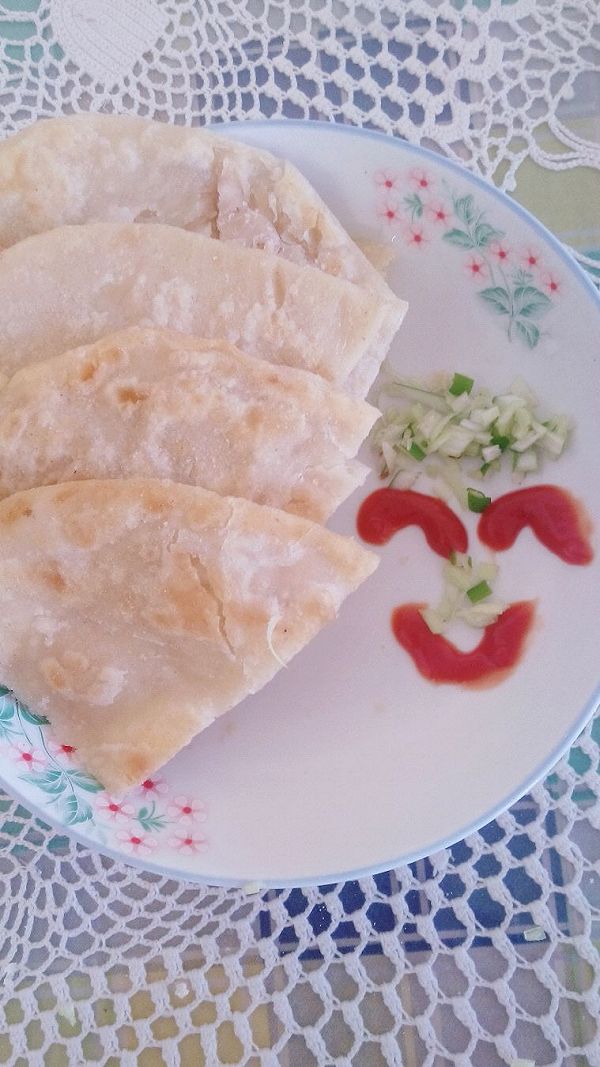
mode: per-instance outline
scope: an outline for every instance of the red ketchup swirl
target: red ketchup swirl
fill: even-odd
[[[512,546],[521,530],[528,525],[539,541],[562,560],[570,564],[586,565],[593,559],[593,551],[589,541],[591,524],[582,507],[570,493],[556,486],[548,485],[538,485],[508,493],[494,500],[482,514],[478,526],[478,534],[481,541],[494,550],[502,551]]]
[[[419,610],[425,605],[407,604],[395,609],[392,615],[392,627],[394,635],[402,647],[409,653],[421,675],[431,682],[481,686],[498,684],[516,665],[520,658],[534,618],[534,603],[525,601],[512,604],[505,609],[495,622],[487,626],[478,645],[469,652],[463,652],[441,635],[431,633]]]
[[[371,544],[385,544],[398,531],[410,525],[416,525],[421,528],[431,549],[446,559],[453,551],[465,552],[468,544],[467,533],[463,524],[447,505],[439,499],[412,491],[392,488],[382,488],[371,493],[363,502],[358,512],[357,527],[360,538]]]

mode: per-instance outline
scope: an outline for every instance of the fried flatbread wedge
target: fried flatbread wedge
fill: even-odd
[[[75,482],[21,492],[0,502],[0,679],[36,712],[47,715],[60,738],[76,747],[82,762],[109,790],[121,791],[143,780],[225,711],[262,687],[334,617],[341,603],[376,567],[377,558],[350,538],[341,537],[316,524],[281,511],[158,479]]]
[[[371,406],[337,391],[317,375],[249,357],[223,342],[206,342],[159,327],[131,327],[88,345],[22,368],[0,392],[0,496],[39,486],[80,479],[151,477],[200,486],[222,494],[243,497],[323,522],[366,477],[367,468],[353,458],[379,413]]]
[[[0,372],[9,375],[22,366],[96,340],[107,333],[131,325],[160,325],[205,338],[227,340],[253,356],[311,371],[356,394],[364,396],[404,315],[405,304],[391,303],[347,281],[269,254],[164,225],[94,223],[60,228],[33,236],[0,253]]]
[[[272,252],[298,263],[307,263],[394,299],[383,279],[344,230],[307,180],[290,164],[269,154],[199,128],[188,128],[131,116],[104,115],[87,113],[38,121],[0,144],[0,249],[35,233],[60,226],[98,221],[166,223]]]

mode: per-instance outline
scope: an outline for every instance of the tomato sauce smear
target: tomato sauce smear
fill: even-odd
[[[521,601],[508,606],[494,623],[487,626],[478,645],[468,653],[459,649],[442,635],[432,633],[421,615],[422,604],[405,604],[395,609],[392,615],[392,630],[399,644],[409,653],[421,675],[431,682],[439,684],[449,683],[481,687],[499,684],[519,662],[535,616],[535,604],[529,601]]]
[[[466,530],[462,522],[442,500],[410,490],[402,490],[389,487],[373,491],[363,502],[357,515],[357,530],[360,537],[368,543],[379,545],[387,543],[396,532],[410,525],[416,525],[421,528],[431,549],[444,558],[448,558],[453,551],[464,553],[467,549],[468,539]]]
[[[494,500],[481,515],[478,526],[478,535],[481,541],[492,549],[502,551],[512,546],[521,530],[528,525],[543,545],[565,562],[576,565],[589,564],[593,557],[593,552],[589,539],[591,524],[581,504],[567,491],[554,485],[537,485],[508,493]]]

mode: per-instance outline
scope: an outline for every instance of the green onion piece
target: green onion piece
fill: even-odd
[[[413,442],[408,450],[409,454],[415,459],[421,461],[425,458],[426,454],[424,450],[415,442]]]
[[[491,462],[486,462],[481,465],[479,469],[481,474],[485,475],[490,468],[491,468],[492,464]]]
[[[487,581],[483,580],[478,583],[474,586],[467,590],[467,595],[471,603],[475,604],[491,595],[492,590]]]
[[[467,501],[469,510],[476,513],[481,513],[490,505],[491,499],[478,489],[467,487]]]
[[[449,393],[454,396],[459,396],[465,393],[470,393],[474,384],[474,380],[471,378],[459,373],[455,373],[451,384],[448,390]]]
[[[501,449],[501,451],[505,451],[511,443],[511,440],[508,436],[499,434],[493,432],[491,435],[491,444],[495,445]]]

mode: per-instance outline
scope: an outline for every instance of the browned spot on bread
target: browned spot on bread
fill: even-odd
[[[164,599],[161,607],[151,612],[149,616],[161,629],[193,634],[198,637],[216,639],[216,616],[214,600],[202,589],[171,585],[164,590]]]
[[[53,561],[49,562],[38,567],[36,571],[37,576],[45,586],[57,592],[62,592],[67,589],[67,584],[57,564]]]
[[[134,405],[144,401],[148,398],[148,392],[146,391],[137,389],[131,386],[122,386],[117,391],[117,397],[120,403],[125,404],[132,404]]]
[[[61,691],[65,689],[67,685],[67,676],[65,670],[56,658],[45,658],[40,664],[42,673],[45,680],[53,689]]]
[[[26,501],[21,499],[16,499],[7,503],[6,507],[0,509],[0,523],[7,526],[12,524],[22,518],[27,518],[31,517],[33,513],[32,509]]]
[[[87,360],[81,367],[79,375],[80,380],[84,382],[92,379],[98,371],[99,365],[99,361],[98,357]]]
[[[89,547],[99,541],[95,533],[101,534],[112,526],[112,511],[115,500],[119,498],[123,484],[118,481],[92,482],[84,480],[63,483],[54,490],[53,503],[66,506],[61,511],[62,528],[66,537],[79,547]]]
[[[56,491],[54,499],[55,499],[56,503],[64,503],[70,500],[78,491],[77,486],[71,485],[66,485]]]
[[[245,421],[247,426],[250,431],[255,432],[259,430],[263,427],[265,420],[265,414],[259,407],[255,406],[250,409],[246,414]]]
[[[62,656],[62,664],[56,657],[48,657],[41,661],[41,670],[45,679],[51,687],[62,692],[82,692],[82,687],[85,676],[90,667],[89,659],[79,653],[66,650]]]
[[[83,515],[81,516],[66,516],[63,525],[64,536],[79,548],[90,548],[96,543],[96,524],[92,516],[87,517]]]
[[[303,600],[301,614],[308,618],[318,620],[319,627],[335,619],[336,615],[336,610],[335,606],[330,598],[326,596],[324,597],[314,592],[308,594]]]
[[[262,630],[266,633],[266,629],[269,623],[269,617],[264,608],[255,606],[251,604],[236,603],[230,602],[227,609],[228,619],[234,627]]]
[[[201,564],[196,564],[186,552],[172,551],[170,555],[170,564],[159,606],[150,612],[148,617],[161,629],[191,634],[209,640],[219,640],[220,635],[219,626],[218,603],[215,595],[201,573]]]
[[[20,433],[23,427],[24,419],[23,411],[10,411],[6,416],[3,417],[3,425],[4,439],[17,434]]]
[[[286,505],[286,510],[292,512],[298,516],[308,518],[319,523],[324,522],[327,516],[317,494],[314,491],[310,485],[300,485],[294,489],[289,500]]]
[[[92,356],[83,363],[79,372],[79,379],[84,382],[93,379],[103,364],[111,364],[118,363],[121,359],[123,354],[121,349],[114,345],[107,344],[96,350],[96,354]]]
[[[155,765],[155,762],[143,753],[137,752],[131,752],[127,757],[123,768],[126,784],[131,785],[138,784],[152,769]]]
[[[167,494],[154,489],[145,488],[142,497],[142,502],[147,511],[158,514],[170,510],[171,502]]]

